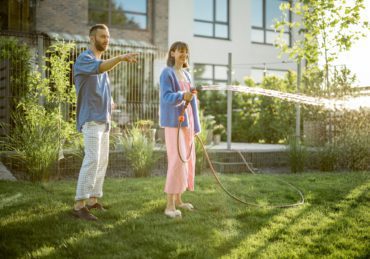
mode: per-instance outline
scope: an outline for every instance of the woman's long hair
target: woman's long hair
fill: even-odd
[[[167,57],[167,66],[173,67],[175,64],[175,58],[171,56],[171,52],[174,51],[176,51],[178,49],[180,50],[185,49],[188,54],[188,61],[189,59],[189,48],[186,42],[177,41],[172,44],[169,50]],[[187,62],[186,61],[183,65],[183,68],[187,68],[189,66]]]

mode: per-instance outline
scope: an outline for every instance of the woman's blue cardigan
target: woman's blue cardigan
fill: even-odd
[[[160,115],[159,113],[161,127],[178,127],[178,119],[185,104],[183,100],[184,91],[181,91],[180,86],[174,71],[173,67],[166,67],[162,72],[160,78]],[[195,95],[190,104],[192,108],[194,121],[194,131],[196,135],[201,132],[199,117],[198,113],[197,100]],[[187,127],[189,124],[187,113],[184,113],[185,119],[182,123],[182,127]],[[188,81],[192,84],[191,80],[190,73],[186,71],[184,71]]]

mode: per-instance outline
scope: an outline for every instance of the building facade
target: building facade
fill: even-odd
[[[183,40],[189,44],[191,53],[190,60],[195,79],[199,82],[215,84],[227,82],[228,53],[232,54],[232,80],[244,84],[244,76],[250,76],[257,82],[261,82],[263,74],[270,74],[281,75],[290,69],[295,70],[296,65],[288,61],[286,57],[279,58],[279,51],[274,45],[274,40],[279,33],[273,29],[274,20],[282,16],[279,6],[285,0],[195,0],[191,1],[183,0],[169,0],[169,37],[169,43],[179,40]],[[283,38],[290,43],[294,40],[295,33],[286,33]]]
[[[157,122],[158,114],[158,105],[159,75],[165,64],[167,48],[175,41],[186,41],[190,47],[190,69],[196,82],[204,84],[225,84],[228,79],[228,53],[232,55],[232,80],[244,84],[244,76],[251,76],[256,82],[260,82],[264,74],[282,75],[289,69],[295,69],[296,65],[278,57],[280,52],[274,45],[274,40],[278,33],[272,28],[274,20],[281,17],[280,4],[290,0],[66,0],[62,1],[48,0],[7,0],[0,8],[0,20],[1,36],[6,37],[20,33],[33,35],[34,39],[26,41],[33,44],[34,62],[42,67],[41,55],[50,43],[57,39],[76,42],[75,57],[89,45],[88,30],[93,24],[102,23],[109,25],[111,36],[111,46],[105,57],[106,58],[128,51],[135,51],[141,53],[139,64],[134,68],[123,64],[117,69],[111,72],[113,95],[121,113],[116,114],[118,123],[122,124],[139,119],[151,119]],[[288,42],[294,41],[294,34],[290,32],[283,35]],[[22,41],[28,37],[23,35]]]
[[[280,33],[273,29],[273,22],[282,16],[279,5],[290,0],[140,0],[68,0],[62,1],[40,0],[7,0],[0,8],[0,25],[2,30],[19,31],[33,31],[58,34],[64,33],[76,35],[86,36],[90,26],[96,23],[106,23],[110,28],[112,40],[118,39],[143,41],[165,50],[173,42],[179,40],[187,42],[191,49],[191,65],[197,79],[213,83],[225,81],[226,67],[228,63],[228,53],[232,53],[233,73],[233,80],[243,83],[243,76],[252,76],[256,81],[260,81],[263,74],[270,73],[279,74],[289,69],[295,69],[295,65],[283,57],[279,58],[279,50],[273,45],[275,37]],[[291,43],[297,35],[293,33],[285,33],[285,39]],[[205,70],[203,74],[199,71]]]

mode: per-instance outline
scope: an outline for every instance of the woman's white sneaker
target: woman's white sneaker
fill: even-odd
[[[172,218],[181,217],[181,211],[179,210],[165,210],[164,214],[169,217]]]

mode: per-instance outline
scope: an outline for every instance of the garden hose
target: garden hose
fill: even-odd
[[[210,159],[209,155],[201,138],[197,134],[196,137],[203,149],[206,159],[215,178],[217,182],[224,192],[229,196],[235,200],[246,205],[252,206],[260,208],[286,208],[299,206],[304,204],[305,199],[303,193],[296,187],[288,182],[284,181],[285,180],[278,179],[278,181],[287,185],[292,189],[298,193],[300,197],[300,201],[290,204],[268,205],[261,205],[254,203],[247,202],[239,198],[226,189],[217,175],[217,173],[213,166],[212,162]],[[184,114],[189,102],[186,102],[180,115],[178,118],[178,125],[177,144],[178,154],[182,162],[185,163],[189,161],[193,147],[194,141],[192,141],[188,155],[185,160],[182,156],[180,150],[180,133],[181,125],[184,120]],[[246,160],[239,150],[238,152],[241,157],[248,170],[253,174],[257,174],[252,167],[248,164]]]
[[[184,163],[188,162],[191,156],[192,150],[193,150],[194,140],[192,142],[190,146],[190,150],[189,150],[188,154],[185,159],[182,157],[180,149],[180,142],[179,144],[180,138],[180,131],[182,122],[184,122],[185,118],[184,114],[185,114],[186,109],[188,106],[190,102],[188,101],[186,101],[184,106],[178,118],[178,123],[177,142],[177,149],[180,160]],[[192,88],[191,91],[192,94],[197,94],[197,90],[194,88]]]

